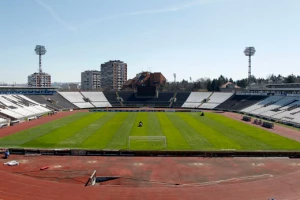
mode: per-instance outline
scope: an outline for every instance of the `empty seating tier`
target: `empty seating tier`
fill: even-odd
[[[52,111],[42,106],[38,103],[22,95],[0,95],[1,108],[0,109],[0,114],[8,118],[15,119],[24,119],[41,115],[45,113],[51,112]]]
[[[234,94],[232,93],[226,93],[218,92],[214,92],[204,103],[200,105],[200,108],[211,109],[213,109],[228,99]]]
[[[81,92],[81,93],[86,99],[86,100],[88,99],[91,103],[93,105],[96,107],[112,107],[112,106],[104,95],[103,92]]]
[[[85,103],[85,100],[82,98],[84,98],[81,93],[77,92],[59,92],[59,94],[60,94],[66,99],[72,103]]]
[[[90,102],[86,102],[85,97],[79,92],[60,92],[58,93],[62,96],[67,100],[76,106],[76,107],[81,108],[93,108],[96,106],[93,106]]]
[[[191,108],[198,108],[203,102],[204,101],[213,93],[210,92],[191,92],[189,96],[185,102],[182,106],[182,107]]]

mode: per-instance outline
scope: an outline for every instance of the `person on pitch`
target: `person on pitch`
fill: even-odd
[[[7,159],[9,157],[10,153],[8,149],[7,149],[4,154],[4,158]]]
[[[142,128],[143,124],[140,120],[139,125],[140,128],[141,126]]]

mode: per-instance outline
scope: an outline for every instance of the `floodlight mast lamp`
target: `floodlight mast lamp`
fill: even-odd
[[[254,47],[246,47],[246,49],[244,51],[245,56],[248,56],[249,57],[249,61],[248,74],[248,86],[250,86],[251,82],[251,56],[252,56],[254,55],[256,51]]]
[[[36,45],[35,52],[38,56],[39,54],[39,73],[42,73],[42,55],[45,55],[46,51],[45,46],[40,45]]]

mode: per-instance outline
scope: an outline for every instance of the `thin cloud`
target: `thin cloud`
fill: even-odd
[[[76,31],[90,27],[102,22],[113,20],[128,16],[144,15],[151,14],[161,13],[174,12],[190,8],[191,7],[202,5],[207,3],[211,3],[223,1],[229,1],[227,0],[197,0],[193,1],[183,4],[173,6],[166,8],[150,10],[137,11],[135,12],[119,14],[115,14],[98,18],[93,18],[85,21],[77,25],[76,24],[76,29],[75,27],[68,24],[59,17],[49,5],[47,5],[40,0],[36,0],[39,4],[43,6],[55,19],[57,21],[64,26],[71,30]],[[56,30],[58,31],[54,31],[54,33],[64,31],[62,30]]]
[[[115,15],[111,15],[101,18],[96,18],[87,20],[82,23],[78,26],[78,29],[87,28],[85,27],[93,26],[95,24],[111,20],[119,18],[126,15],[118,14],[117,14]]]
[[[128,16],[143,15],[150,14],[163,13],[170,12],[174,12],[186,9],[190,7],[197,6],[206,3],[210,3],[216,1],[221,1],[219,0],[197,0],[195,1],[190,2],[183,4],[182,4],[175,6],[170,7],[161,9],[147,10],[133,12],[129,13],[119,14],[108,16],[107,17],[91,19],[84,22],[79,27],[78,25],[78,29],[96,24],[101,22],[115,19]]]
[[[207,0],[197,0],[199,1],[195,1],[184,4],[163,9],[147,10],[134,12],[126,14],[124,15],[137,15],[152,14],[161,13],[170,12],[174,12],[178,11],[191,7],[196,6],[203,3],[208,2]]]
[[[70,24],[69,24],[59,17],[59,16],[53,9],[53,8],[48,5],[41,0],[35,0],[38,4],[44,8],[54,19],[55,20],[60,24],[66,28],[72,31],[77,31],[77,28],[73,26]]]

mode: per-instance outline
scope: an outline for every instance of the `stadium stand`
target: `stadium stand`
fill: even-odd
[[[290,104],[287,105],[279,108],[277,110],[271,111],[266,112],[266,115],[270,115],[268,114],[270,113],[274,114],[270,117],[275,120],[279,120],[284,122],[288,122],[300,124],[300,114],[299,116],[300,110],[300,97],[298,97],[295,101]],[[263,115],[264,116],[265,116],[264,112]]]
[[[299,97],[298,101],[295,102],[291,104],[278,109],[276,113],[272,116],[275,118],[279,119],[285,116],[286,115],[291,115],[289,114],[294,113],[298,111],[300,107],[300,99]]]
[[[52,102],[58,106],[66,109],[77,109],[79,108],[71,103],[58,93],[51,95],[44,96],[47,97],[47,100]]]
[[[261,95],[263,96],[258,95],[255,95],[251,96],[247,99],[243,101],[238,102],[237,104],[232,107],[232,110],[241,110],[248,107],[253,105],[267,98],[267,96]]]
[[[235,94],[230,98],[216,107],[216,109],[225,110],[238,111],[246,108],[254,104],[255,104],[264,99],[268,97],[265,95],[249,95],[239,94]]]
[[[83,102],[76,103],[72,102],[73,104],[79,108],[93,108],[96,107],[89,102],[87,102],[81,103]]]
[[[34,101],[31,99],[30,99],[23,95],[15,95],[19,100],[20,98],[20,102],[21,101],[26,105],[38,105],[38,103]]]
[[[118,99],[117,92],[103,92],[104,95],[108,101],[111,105],[113,107],[120,107],[121,105],[119,100]]]
[[[59,92],[59,94],[71,103],[75,105],[76,107],[81,108],[93,108],[96,106],[93,106],[90,102],[86,102],[83,95],[79,92]]]
[[[9,118],[14,119],[20,119],[25,118],[25,116],[15,112],[8,109],[0,109],[0,114],[1,114]]]
[[[256,103],[253,105],[241,110],[242,112],[262,118],[274,121],[300,126],[300,97],[298,96],[283,96],[279,95],[277,96],[270,96],[261,101]]]
[[[294,119],[292,119],[292,122],[297,123],[299,126],[300,124],[300,110],[299,108],[296,114],[294,114]]]
[[[174,96],[174,92],[159,92],[157,97],[136,97],[136,94],[133,92],[117,92],[117,94],[119,97],[120,103],[121,103],[126,107],[139,107],[143,106],[158,107],[169,107],[171,100]]]
[[[191,108],[196,108],[200,106],[209,96],[211,96],[212,93],[210,92],[191,92],[189,96],[182,106],[182,107]]]
[[[78,103],[85,103],[84,99],[82,98],[84,98],[81,93],[77,92],[59,92],[59,94],[60,94],[69,101],[73,103],[75,102]]]
[[[296,97],[283,97],[285,98],[281,99],[273,104],[267,107],[264,107],[253,112],[255,114],[259,114],[268,117],[270,117],[277,114],[279,111],[280,113],[280,109],[291,104],[292,103],[298,98]]]
[[[256,114],[260,112],[261,111],[257,111],[263,108],[267,107],[273,104],[283,98],[285,97],[283,96],[271,96],[267,98],[262,101],[259,102],[253,105],[242,110],[242,112],[249,113],[251,113]],[[265,109],[263,110],[269,110],[267,109],[269,108]],[[270,110],[273,108],[272,106]]]
[[[279,122],[298,127],[300,127],[300,94],[278,95],[269,96],[265,93],[244,93],[206,92],[159,92],[154,95],[138,95],[134,92],[130,91],[110,91],[108,92],[62,92],[46,95],[41,94],[31,95],[14,95],[6,94],[0,95],[0,127],[8,125],[10,120],[11,124],[17,123],[23,120],[33,120],[46,113],[52,112],[52,110],[60,110],[84,108],[129,107],[175,107],[209,109],[213,109],[240,112],[266,120]]]
[[[104,95],[103,92],[81,92],[81,94],[85,97],[90,99],[92,103],[93,102],[104,102],[108,101]]]
[[[172,107],[182,107],[182,106],[185,102],[189,96],[191,92],[176,92],[175,95],[175,100],[173,104],[172,103]]]
[[[133,92],[128,92],[118,91],[120,92],[116,92],[116,95],[123,100],[120,101],[126,102],[130,101],[134,102],[135,98],[134,95],[136,94]]]
[[[25,106],[26,105],[22,104],[11,97],[9,96],[11,95],[4,95],[0,96],[0,101],[7,107],[2,110],[5,114],[12,113],[10,114],[14,116],[12,117],[17,117],[17,116],[20,118],[28,116],[33,116],[36,114],[32,112],[31,112],[24,108]],[[4,109],[12,111],[13,112],[5,111]],[[21,115],[19,116],[17,115]]]
[[[211,109],[213,109],[228,99],[234,94],[232,93],[226,93],[218,92],[214,92],[205,102],[200,105],[200,108]]]
[[[0,98],[1,105],[0,110],[0,114],[8,118],[14,119],[18,119],[33,118],[37,116],[39,116],[45,113],[51,112],[52,111],[46,108],[45,108],[38,103],[33,101],[22,95],[1,95]]]
[[[41,104],[43,104],[50,108],[50,109],[55,110],[62,110],[65,108],[61,106],[56,102],[57,101],[52,100],[52,96],[54,95],[44,96],[46,95],[27,95],[25,96]]]
[[[85,98],[89,99],[91,104],[92,104],[96,107],[112,107],[112,106],[104,95],[103,92],[81,92],[81,93]]]

